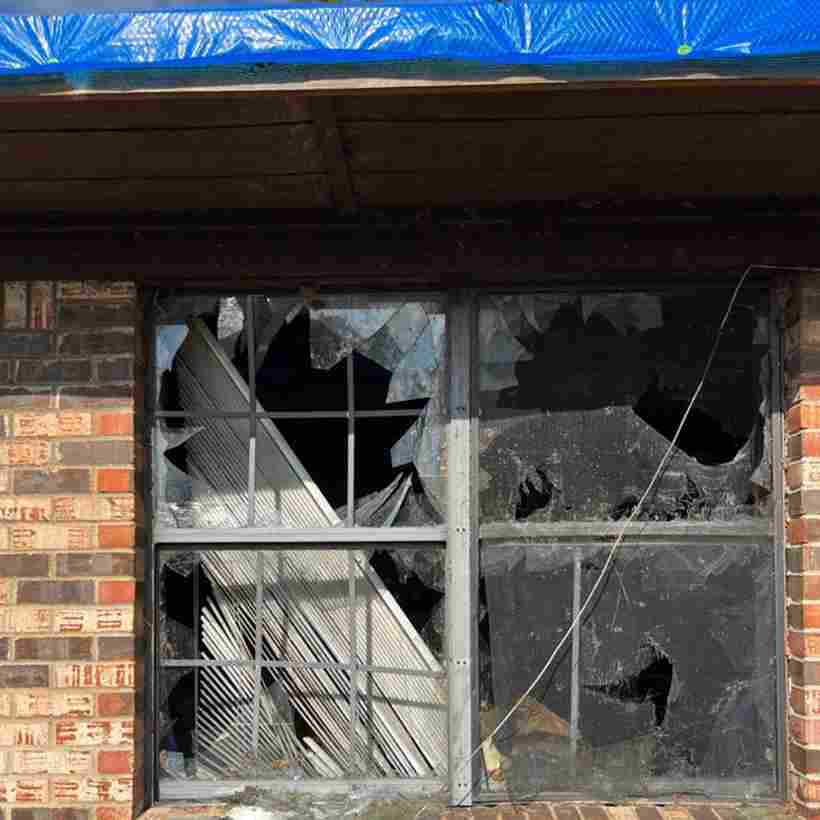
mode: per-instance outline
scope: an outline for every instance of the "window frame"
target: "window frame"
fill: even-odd
[[[440,292],[446,303],[449,418],[448,426],[447,523],[438,527],[371,528],[351,526],[356,411],[348,364],[348,410],[330,414],[348,421],[348,512],[344,526],[333,529],[333,537],[352,562],[355,548],[379,546],[394,548],[446,549],[446,593],[445,670],[448,688],[448,772],[445,778],[452,805],[471,806],[479,797],[480,772],[478,702],[478,563],[482,539],[498,537],[500,524],[479,524],[478,491],[479,404],[478,399],[478,288],[454,288]],[[157,418],[194,415],[184,412],[156,414],[155,330],[152,303],[155,287],[143,290],[143,307],[147,322],[146,344],[149,366],[145,394],[144,478],[143,490],[146,501],[145,602],[150,624],[155,624],[159,578],[159,553],[181,547],[190,550],[253,548],[266,550],[326,548],[328,530],[278,527],[206,530],[154,528],[152,520],[153,487],[152,452],[154,423]],[[785,522],[783,383],[783,304],[773,283],[767,283],[770,295],[771,433],[774,508],[771,523],[775,561],[777,697],[776,732],[777,797],[754,800],[763,804],[786,799],[786,779]],[[159,661],[156,628],[147,630],[147,671],[145,682],[147,790],[150,805],[159,799],[158,736],[156,725]],[[508,288],[509,293],[577,291],[603,292],[630,289],[630,283],[567,283]],[[214,798],[251,784],[275,789],[276,781],[229,781],[200,782],[188,791],[186,797]],[[516,538],[554,538],[562,527],[580,534],[578,525],[515,524]],[[442,780],[400,780],[402,790],[426,793],[441,789]],[[263,289],[189,289],[199,292],[248,297],[277,292],[275,287]],[[250,410],[252,437],[258,417],[328,417],[329,412],[257,413]],[[672,290],[686,286],[676,282],[656,283],[640,282],[640,290]],[[698,524],[678,525],[678,537],[698,537]],[[345,778],[344,784],[385,785],[385,779]],[[599,534],[606,522],[579,528]],[[350,668],[353,675],[368,668],[353,661]],[[718,280],[705,285],[725,289],[730,283]],[[250,391],[254,397],[255,370],[250,368]],[[194,667],[194,663],[181,660],[167,665]],[[374,667],[372,671],[402,672],[407,670]],[[351,711],[355,700],[355,686],[351,687]],[[397,293],[394,287],[375,296]],[[364,297],[369,292],[344,290]],[[249,457],[249,470],[253,469],[254,452]],[[424,298],[408,289],[406,296]],[[557,794],[549,797],[583,797]],[[356,595],[354,581],[349,594]],[[411,410],[391,415],[410,415]],[[573,659],[578,654],[574,640]],[[285,666],[287,662],[267,664]]]

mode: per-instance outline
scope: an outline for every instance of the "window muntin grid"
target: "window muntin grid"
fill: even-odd
[[[236,526],[294,526],[304,529],[320,526],[440,527],[444,522],[446,495],[444,488],[446,397],[444,357],[444,310],[441,301],[429,296],[422,301],[376,300],[375,313],[391,321],[369,337],[360,335],[376,327],[341,328],[354,338],[335,336],[317,319],[308,330],[320,339],[310,352],[312,365],[298,372],[310,374],[311,390],[292,375],[293,365],[286,358],[306,337],[287,338],[313,309],[303,298],[271,299],[264,297],[182,297],[178,312],[202,310],[215,303],[221,312],[182,323],[173,310],[173,297],[162,296],[155,345],[157,380],[155,484],[161,487],[169,456],[183,451],[198,469],[197,459],[213,458],[229,441],[242,450],[234,435],[224,442],[195,428],[196,420],[218,419],[209,428],[227,427],[229,420],[247,419],[247,489],[229,488],[248,499]],[[280,435],[296,456],[285,458],[294,470],[290,480],[320,489],[319,510],[294,512],[295,520],[272,521],[270,508],[259,522],[260,492],[281,478],[261,475],[277,449],[281,451]],[[210,528],[214,525],[187,520],[184,508],[178,514],[161,500],[154,512],[158,528]],[[368,316],[367,299],[342,300],[338,309],[329,297],[322,303],[332,316]],[[261,305],[274,304],[282,325],[276,336],[256,317]],[[314,409],[288,409],[292,396],[309,395]],[[345,355],[332,354],[334,341],[344,347]],[[339,431],[346,424],[344,449]],[[287,381],[284,389],[274,383],[278,378]]]
[[[343,358],[345,409],[295,410],[268,410],[249,399],[256,395],[256,367],[246,367],[247,397],[239,410],[235,390],[227,410],[214,404],[170,410],[163,400],[163,371],[167,371],[181,345],[196,331],[195,321],[181,325],[175,316],[172,324],[158,324],[155,340],[155,443],[175,437],[198,449],[199,465],[226,471],[226,462],[247,465],[247,484],[231,500],[232,516],[214,514],[213,494],[202,496],[202,507],[211,509],[210,518],[202,513],[192,526],[167,526],[160,513],[154,532],[160,563],[157,594],[161,612],[167,610],[162,587],[167,553],[196,566],[190,598],[192,615],[202,607],[200,563],[203,555],[228,556],[215,562],[224,568],[248,561],[256,566],[254,602],[247,596],[243,624],[242,653],[227,646],[225,633],[220,635],[222,651],[202,650],[201,628],[197,620],[188,639],[194,650],[162,654],[166,630],[163,626],[157,668],[157,701],[160,719],[169,708],[166,677],[187,669],[197,698],[201,695],[202,674],[216,675],[205,682],[218,686],[219,676],[232,675],[235,686],[244,681],[248,688],[250,744],[246,770],[229,772],[211,762],[211,775],[220,778],[270,776],[259,764],[271,747],[265,745],[265,681],[277,676],[313,675],[335,680],[346,706],[349,745],[342,769],[313,765],[312,776],[379,777],[384,775],[440,778],[446,769],[446,674],[439,662],[443,659],[443,632],[435,656],[416,635],[416,651],[396,664],[385,653],[386,647],[371,647],[374,627],[365,613],[375,600],[371,582],[379,577],[364,567],[374,550],[404,555],[404,573],[422,572],[419,554],[441,554],[445,533],[441,523],[425,526],[396,526],[397,521],[382,521],[378,528],[356,525],[356,463],[359,435],[368,422],[410,424],[421,415],[420,410],[395,401],[381,409],[358,407],[354,355]],[[347,464],[344,479],[344,514],[331,523],[333,534],[322,526],[284,527],[259,502],[260,468],[266,452],[259,443],[268,425],[313,424],[319,421],[337,426]],[[319,661],[275,654],[267,625],[276,621],[263,610],[266,600],[265,566],[284,557],[332,556],[336,557],[337,608],[345,611],[342,627],[348,637],[327,656]],[[439,713],[435,720],[422,713],[419,728],[434,734],[427,738],[427,756],[405,735],[401,752],[385,758],[378,741],[357,745],[368,732],[381,732],[382,743],[395,728],[385,729],[385,710],[419,711],[410,698],[401,706],[394,698],[396,687],[415,692],[423,712]],[[241,297],[248,350],[256,348],[254,311],[262,297]],[[154,461],[159,502],[170,499],[168,470],[156,469],[163,452],[157,452]],[[185,294],[193,308],[209,297]],[[443,559],[437,558],[441,588],[443,596]],[[198,726],[192,733],[192,749],[197,749]],[[236,475],[222,484],[236,490]],[[389,681],[394,690],[386,692],[379,682]],[[403,629],[413,628],[402,613]]]
[[[565,652],[497,741],[503,781],[512,793],[574,792],[611,798],[693,792],[754,799],[777,794],[783,750],[779,711],[783,687],[778,675],[777,492],[771,430],[779,402],[768,293],[751,286],[739,298],[703,392],[662,480],[628,531],[608,581],[582,623],[574,621],[604,559],[665,452],[681,414],[699,379],[731,291],[710,293],[646,291],[535,293],[484,295],[479,312],[481,575],[489,616],[482,634],[490,674],[481,680],[484,706],[479,717],[484,738],[533,678],[570,623],[575,623]],[[743,708],[760,716],[734,733],[747,747],[731,749],[719,739]],[[715,669],[699,656],[697,646],[712,646]],[[734,441],[721,433],[734,425],[745,432]],[[720,629],[730,661],[720,662]],[[658,410],[666,399],[672,408],[665,419]],[[723,430],[709,428],[710,416],[723,422]],[[495,791],[492,777],[482,785],[486,795]],[[697,731],[698,714],[711,715]],[[748,652],[730,654],[751,641]]]

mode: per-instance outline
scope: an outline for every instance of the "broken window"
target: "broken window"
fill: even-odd
[[[158,550],[159,650],[157,744],[162,796],[185,796],[194,782],[307,777],[391,777],[440,779],[447,766],[446,699],[443,648],[446,388],[444,311],[438,297],[391,298],[339,297],[314,294],[235,296],[162,291],[155,293],[154,529]]]
[[[609,797],[685,794],[725,797],[774,796],[778,754],[775,562],[772,529],[771,391],[768,294],[747,285],[735,304],[706,383],[684,426],[668,466],[630,528],[601,589],[546,676],[484,750],[487,792],[521,797],[555,791]],[[602,569],[612,544],[663,458],[703,373],[731,292],[678,290],[665,292],[527,294],[486,296],[479,311],[480,360],[481,666],[481,729],[485,739],[524,693],[571,624]]]

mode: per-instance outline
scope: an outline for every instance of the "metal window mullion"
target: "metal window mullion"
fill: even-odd
[[[199,648],[200,640],[200,615],[199,611],[200,597],[200,588],[199,579],[201,560],[201,553],[195,553],[193,567],[193,637],[194,653],[198,660],[200,652]],[[200,669],[194,667],[194,722],[192,742],[193,757],[196,762],[198,754],[198,722],[196,718],[199,709]]]
[[[777,287],[773,287],[770,293],[770,312],[769,321],[770,343],[770,392],[771,443],[772,495],[774,502],[774,532],[773,547],[775,555],[775,579],[776,687],[777,712],[775,721],[776,779],[778,794],[783,800],[788,798],[787,760],[788,756],[786,737],[787,716],[785,631],[786,627],[785,607],[786,603],[785,588],[786,569],[785,560],[785,486],[784,475],[785,453],[784,404],[784,360],[783,315]]]
[[[356,565],[354,551],[348,550],[348,592],[350,661],[349,674],[350,688],[349,693],[350,725],[350,774],[355,775],[358,769],[357,762],[358,710],[358,658]],[[355,527],[355,378],[353,353],[346,359],[347,406],[348,415],[347,426],[347,507],[346,526]]]
[[[262,616],[264,601],[264,569],[265,553],[257,551],[256,574],[255,641],[255,671],[252,740],[252,748],[254,763],[258,765],[261,710],[262,662],[262,643],[263,639]]]
[[[448,664],[448,760],[450,805],[472,806],[479,781],[480,764],[476,752],[479,742],[478,705],[478,632],[478,543],[477,466],[478,438],[476,402],[477,305],[474,291],[462,290],[453,293],[448,304],[448,363],[450,419],[448,429],[447,475],[448,529],[446,572],[446,637]]]
[[[576,773],[577,754],[579,730],[579,715],[580,693],[579,675],[580,653],[580,622],[578,618],[581,602],[581,556],[579,548],[574,548],[573,560],[572,627],[571,661],[570,724],[570,766],[573,779]]]
[[[245,317],[246,323],[247,360],[249,391],[250,396],[248,409],[249,419],[248,485],[248,516],[247,525],[252,528],[255,524],[256,494],[255,480],[256,476],[256,433],[257,429],[256,402],[256,376],[254,310],[253,297],[247,297]]]
[[[154,412],[157,403],[156,388],[156,331],[152,318],[154,314],[152,303],[153,291],[145,290],[141,301],[143,314],[147,319],[145,347],[147,354],[147,380],[145,386],[145,414],[146,424],[143,442],[146,462],[143,474],[144,511],[146,516],[143,545],[145,554],[145,613],[147,621],[144,627],[146,659],[144,702],[145,714],[150,718],[144,722],[145,789],[143,810],[152,807],[159,798],[159,733],[157,729],[160,704],[158,700],[160,668],[159,663],[159,589],[158,554],[152,539],[155,501],[159,491],[159,483],[155,474],[157,460],[154,453],[155,433],[154,426],[156,422]]]

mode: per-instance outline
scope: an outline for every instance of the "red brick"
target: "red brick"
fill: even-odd
[[[11,522],[22,522],[33,523],[50,521],[52,517],[52,504],[48,499],[38,498],[1,496],[0,501],[0,521]]]
[[[820,745],[820,720],[792,716],[788,719],[791,738],[804,745],[815,746]]]
[[[127,552],[98,553],[85,551],[59,554],[56,557],[56,577],[101,577],[106,576],[133,577],[135,572],[135,557],[133,553]]]
[[[820,572],[820,547],[816,546],[801,545],[795,548],[790,548],[786,550],[787,572],[794,574]]]
[[[788,457],[793,460],[803,458],[820,457],[820,432],[815,432],[805,431],[798,434],[794,434],[789,437],[788,444]]]
[[[801,776],[794,776],[797,795],[800,799],[810,802],[820,802],[820,781],[806,778]]]
[[[113,660],[132,660],[143,654],[143,649],[141,643],[138,643],[135,637],[131,636],[120,636],[106,637],[100,636],[98,639],[98,659],[102,661]]]
[[[94,604],[94,581],[47,581],[41,580],[39,581],[19,581],[17,588],[17,598],[19,603],[44,604]]]
[[[30,328],[41,330],[54,328],[55,320],[55,301],[53,297],[53,291],[52,282],[48,281],[33,282],[30,293]]]
[[[15,693],[15,713],[18,718],[41,717],[94,717],[94,695],[89,693],[55,693],[47,691],[30,691]]]
[[[134,471],[127,469],[104,468],[97,471],[97,491],[103,493],[124,493],[133,491],[134,487]]]
[[[816,629],[820,628],[820,605],[801,603],[788,606],[788,622],[789,626],[795,629]]]
[[[816,657],[820,656],[820,634],[809,634],[790,630],[788,633],[788,646],[793,656],[800,657]]]
[[[93,659],[92,648],[92,638],[65,637],[58,638],[50,637],[48,638],[23,638],[15,641],[15,659],[20,660],[89,660]]]
[[[58,297],[62,302],[90,301],[131,301],[135,299],[136,291],[134,283],[126,281],[117,281],[88,280],[84,281],[65,281],[57,283]]]
[[[91,549],[92,545],[91,527],[78,526],[59,526],[40,524],[42,525],[15,526],[11,528],[11,548],[15,550],[72,550],[81,551]]]
[[[131,549],[135,547],[135,527],[132,525],[122,525],[100,524],[98,530],[99,545],[101,549]]]
[[[59,778],[52,781],[53,795],[54,801],[69,802],[93,803],[102,802],[131,802],[133,798],[133,778],[120,776],[112,778]]]
[[[132,752],[124,751],[109,751],[107,750],[98,752],[98,760],[97,769],[99,774],[116,775],[121,774],[123,775],[132,774],[134,770],[134,756]]]
[[[61,746],[86,746],[121,745],[133,742],[134,736],[134,720],[62,720],[56,722],[55,733],[56,745]]]
[[[3,312],[3,322],[2,326],[7,329],[25,328],[27,323],[27,282],[5,282],[4,287]]]
[[[820,688],[791,686],[790,695],[790,703],[793,710],[801,715],[814,716],[820,717]]]
[[[20,441],[0,442],[0,464],[12,466],[43,466],[49,463],[51,450],[48,441]]]
[[[14,435],[20,437],[33,437],[44,438],[78,436],[89,436],[92,432],[92,425],[91,414],[86,412],[72,412],[33,413],[16,413],[14,417]]]
[[[804,400],[809,401],[820,401],[820,385],[801,385],[798,390],[796,398],[800,401]]]
[[[99,604],[120,604],[131,603],[135,601],[135,581],[101,581],[98,585],[97,599]]]
[[[134,429],[134,415],[130,412],[111,412],[109,413],[97,413],[95,421],[95,434],[101,436],[132,436]]]
[[[22,778],[11,778],[0,780],[0,803],[46,804],[48,800],[48,784],[46,780],[40,780],[24,777]]]
[[[97,714],[101,717],[125,717],[134,715],[135,702],[133,693],[102,693],[97,696]]]
[[[135,663],[121,662],[118,663],[78,664],[55,664],[54,671],[56,686],[59,690],[65,688],[72,689],[88,688],[107,689],[133,689],[135,678]],[[6,667],[0,666],[0,676]],[[28,684],[17,684],[23,686]]]
[[[787,423],[788,431],[791,433],[806,429],[816,429],[820,428],[820,405],[806,402],[801,402],[790,409],[787,414]]]
[[[787,576],[787,594],[792,601],[820,600],[820,574],[793,574]]]
[[[96,808],[96,820],[132,820],[133,816],[132,809],[125,807],[101,807]]]

